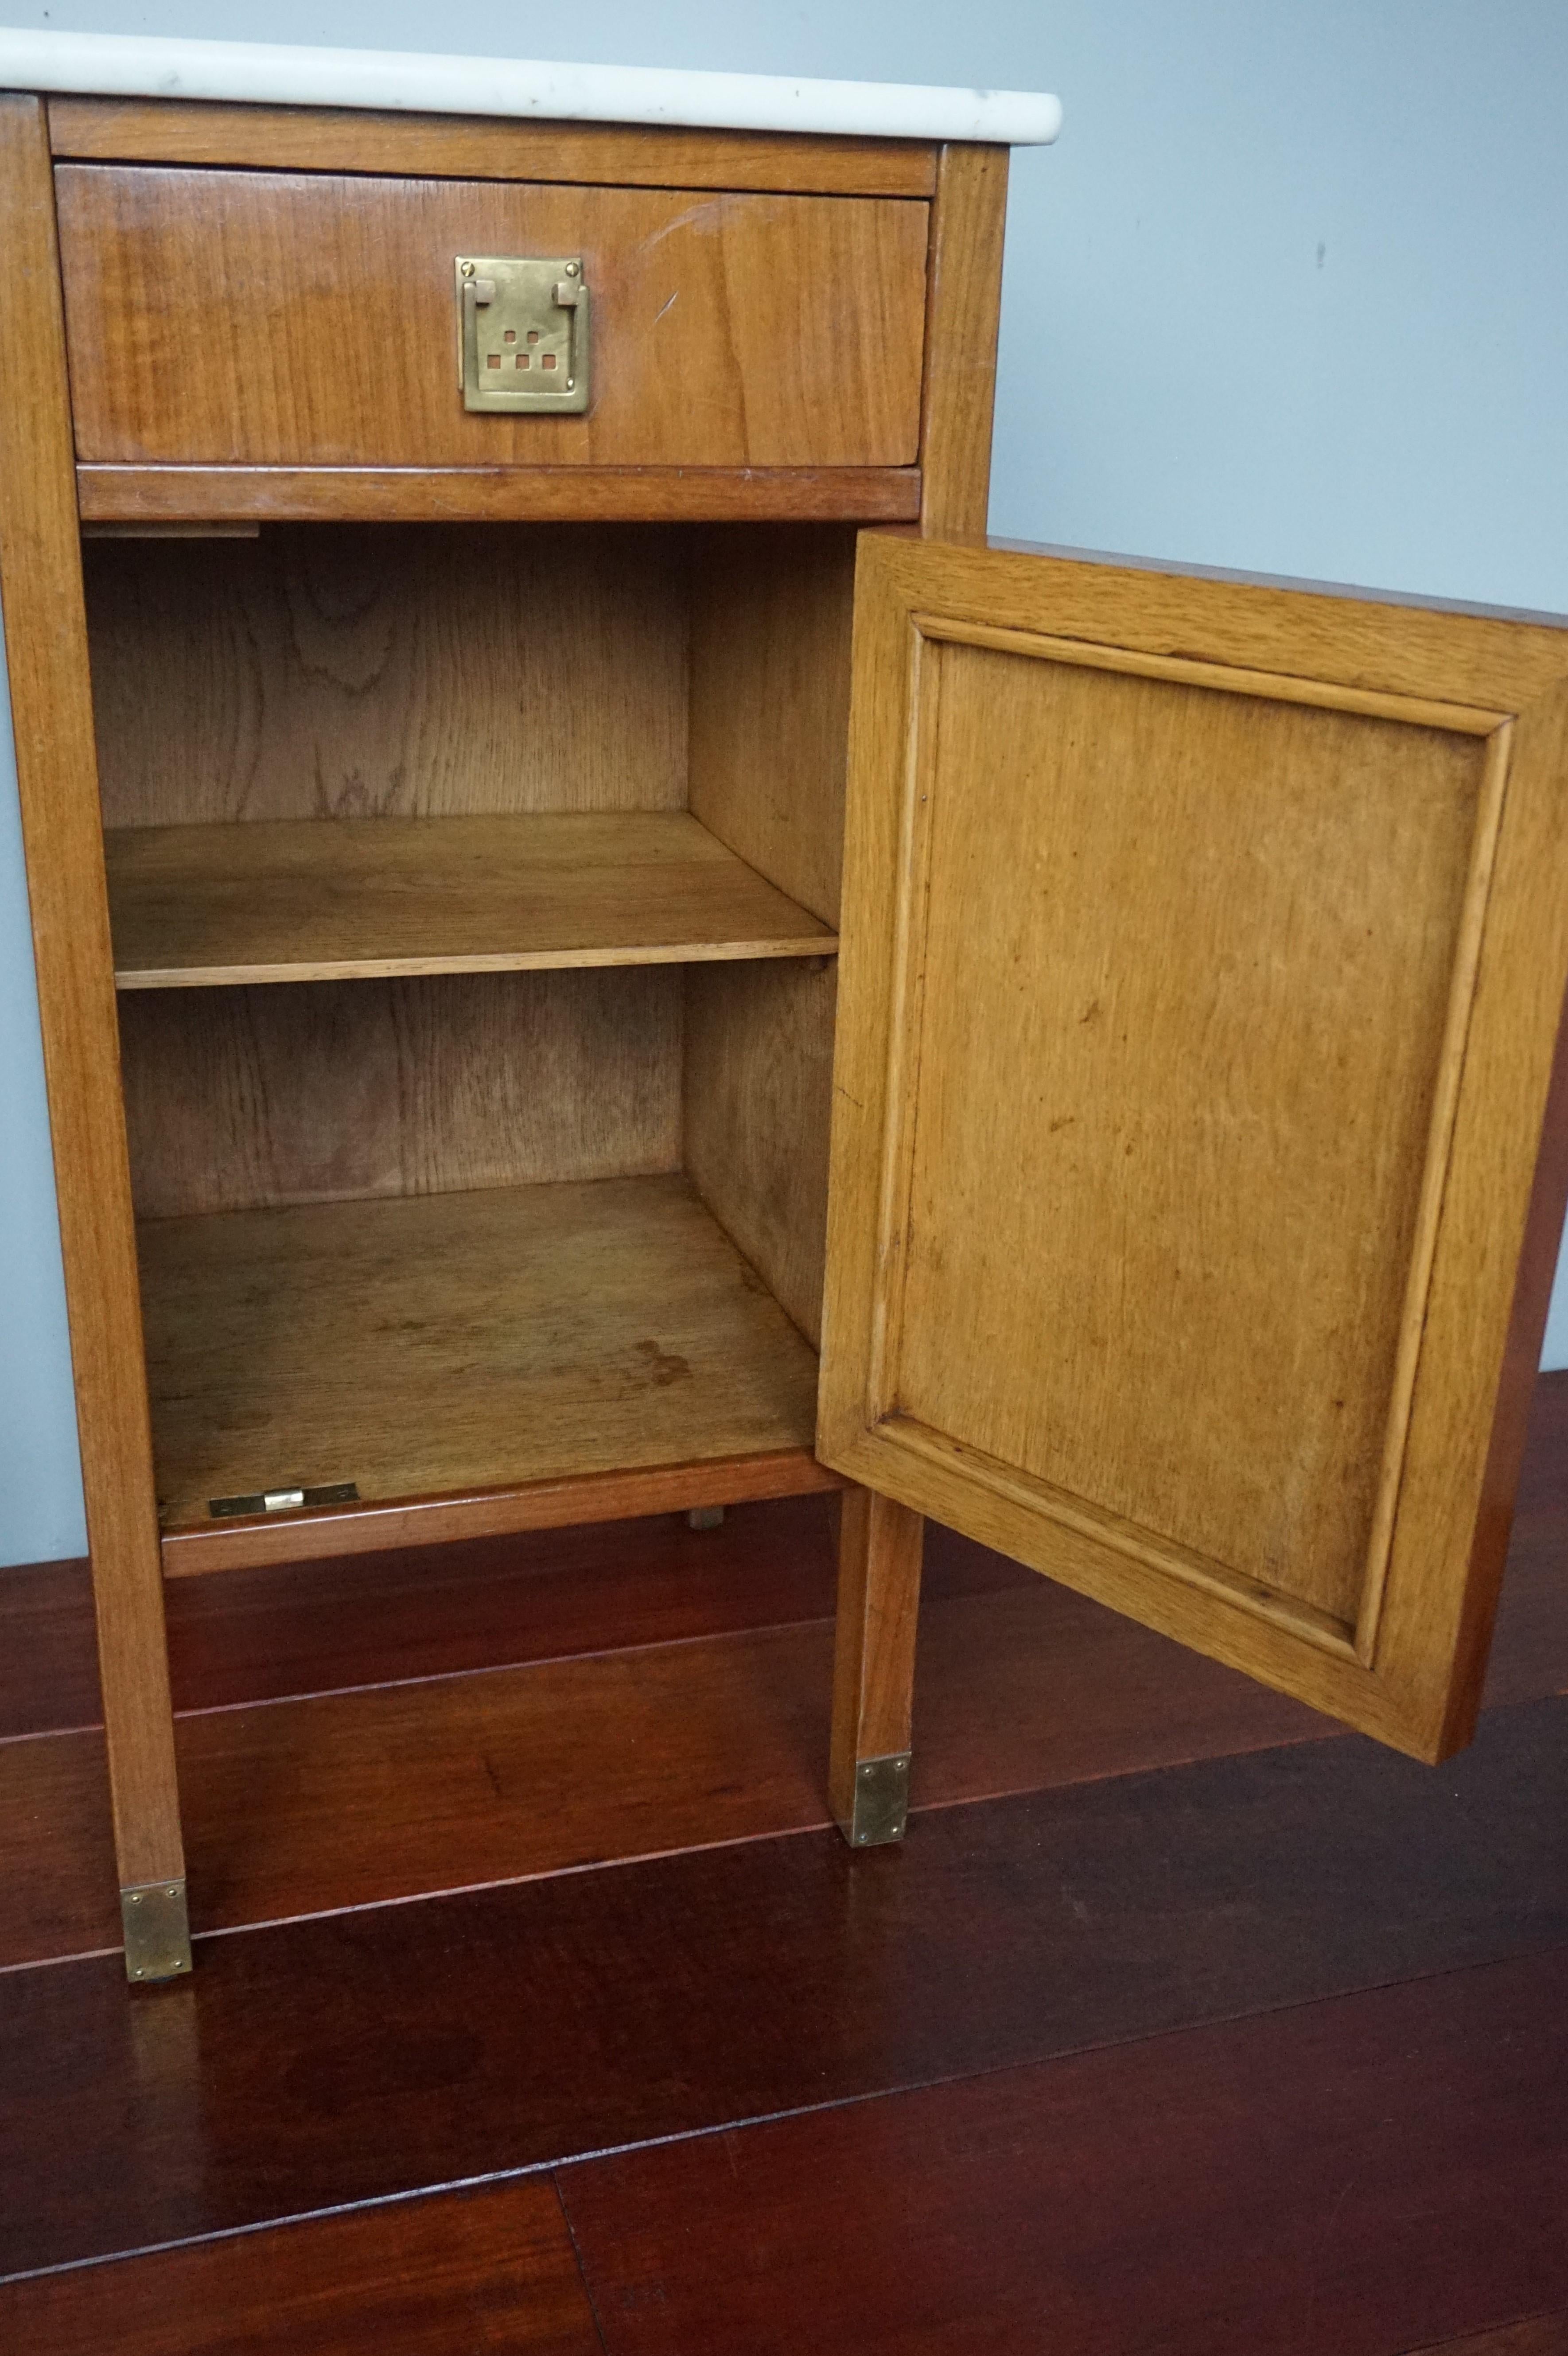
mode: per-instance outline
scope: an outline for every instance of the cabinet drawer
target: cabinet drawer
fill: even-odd
[[[537,465],[755,466],[912,466],[917,458],[929,207],[922,201],[67,164],[56,174],[77,451],[81,462],[255,466],[480,466]],[[457,375],[453,264],[468,255],[581,256],[592,303],[592,400],[585,415],[465,412]]]

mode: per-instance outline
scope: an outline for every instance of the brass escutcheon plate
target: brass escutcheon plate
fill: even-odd
[[[590,297],[581,256],[549,259],[460,255],[454,264],[460,383],[467,411],[581,412],[588,407],[590,392]]]

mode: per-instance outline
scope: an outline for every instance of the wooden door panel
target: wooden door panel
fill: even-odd
[[[1568,634],[1534,626],[1002,553],[867,540],[861,558],[821,1451],[835,1466],[1406,1748],[1433,1756],[1467,1734],[1500,1559],[1523,1396],[1518,1376],[1545,1311],[1541,1282],[1517,1285],[1533,1198],[1540,1226],[1562,1215],[1560,1185],[1532,1190],[1567,957],[1562,795]]]

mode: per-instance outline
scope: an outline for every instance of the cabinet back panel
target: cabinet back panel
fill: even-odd
[[[133,1185],[138,1214],[149,1216],[670,1172],[681,1167],[681,972],[662,968],[290,985],[135,994],[121,1001],[122,1045]]]
[[[686,806],[688,670],[686,541],[662,528],[500,526],[275,527],[253,540],[94,541],[85,547],[92,681],[104,820],[108,827],[307,818],[418,817],[556,810],[678,809]]]

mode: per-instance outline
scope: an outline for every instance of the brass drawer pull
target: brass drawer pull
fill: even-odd
[[[583,412],[589,403],[589,295],[581,259],[458,257],[455,267],[460,386],[467,411]]]

